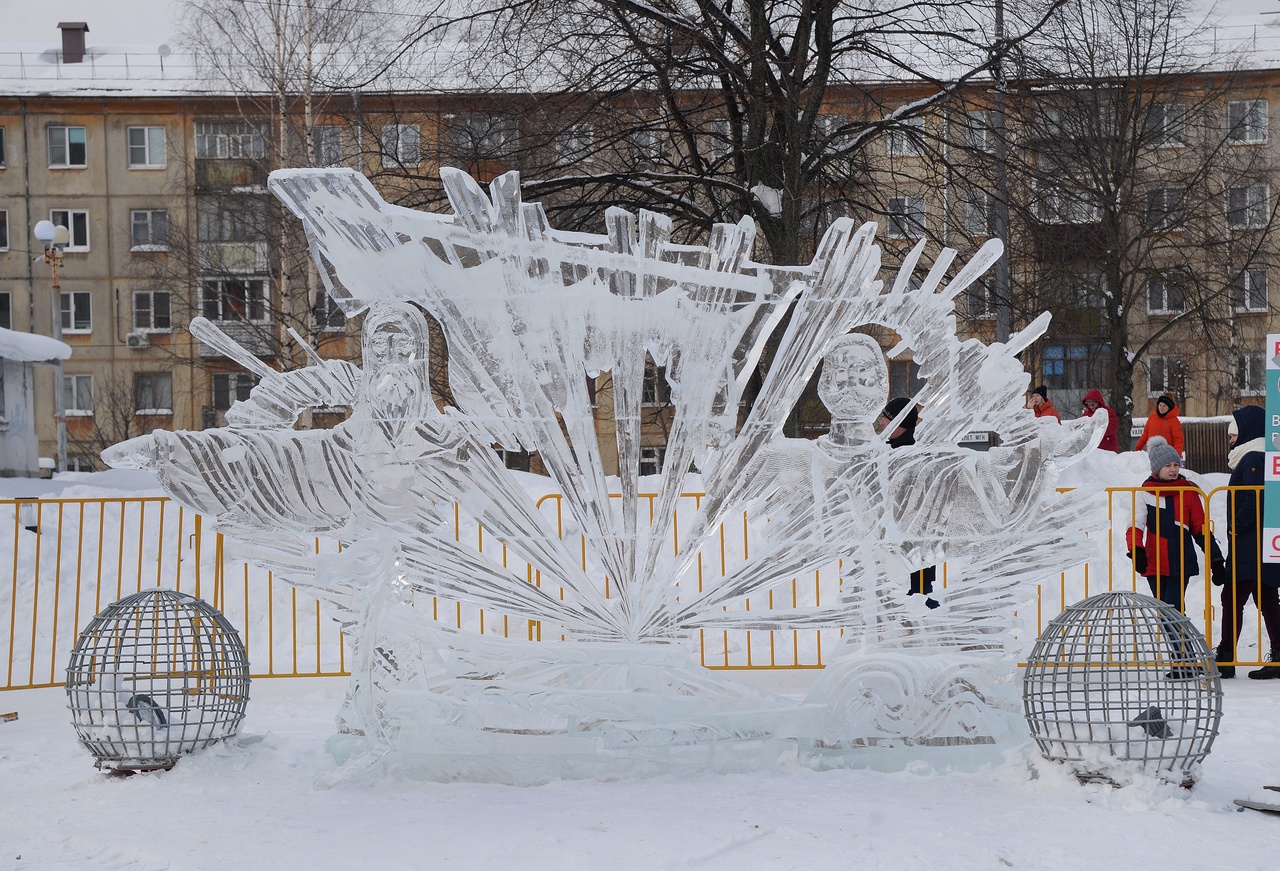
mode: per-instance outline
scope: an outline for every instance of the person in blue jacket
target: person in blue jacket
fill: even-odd
[[[1261,494],[1251,490],[1231,491],[1227,520],[1228,560],[1213,566],[1212,582],[1222,587],[1221,598],[1222,621],[1220,641],[1215,652],[1218,663],[1234,662],[1246,603],[1252,596],[1263,618],[1270,641],[1269,662],[1280,663],[1280,564],[1262,561],[1263,503]],[[1228,434],[1230,447],[1228,461],[1231,487],[1261,486],[1264,482],[1265,442],[1265,411],[1259,406],[1245,406],[1234,411]],[[1250,679],[1280,679],[1280,665],[1270,665],[1248,673]],[[1223,665],[1218,668],[1223,678],[1234,678],[1235,666]]]

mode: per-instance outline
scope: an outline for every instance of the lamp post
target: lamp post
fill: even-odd
[[[63,262],[63,250],[69,242],[69,230],[63,225],[54,225],[51,221],[43,220],[36,223],[32,233],[44,245],[44,261],[51,269],[53,296],[53,338],[61,342],[62,334],[60,287],[58,271]],[[57,471],[66,471],[67,452],[65,380],[63,359],[59,358],[56,362],[55,410],[57,427]]]

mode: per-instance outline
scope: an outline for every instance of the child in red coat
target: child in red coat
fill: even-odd
[[[1142,485],[1133,526],[1128,530],[1126,538],[1135,567],[1146,577],[1153,596],[1184,611],[1184,594],[1189,578],[1201,572],[1194,543],[1203,539],[1205,512],[1202,494],[1182,473],[1179,453],[1169,444],[1159,444],[1148,452],[1152,474]],[[1223,558],[1211,538],[1211,561],[1217,562]]]

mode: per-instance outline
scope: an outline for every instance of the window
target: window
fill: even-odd
[[[169,241],[167,211],[162,209],[151,209],[147,210],[131,210],[131,229],[132,251],[160,251],[167,250]]]
[[[921,238],[925,232],[925,210],[923,197],[891,197],[888,202],[887,213],[887,237],[892,238]]]
[[[640,447],[639,470],[640,475],[655,475],[660,474],[665,456],[665,447]]]
[[[506,115],[488,115],[481,113],[461,113],[450,117],[450,143],[454,154],[469,158],[486,159],[498,158],[509,152],[516,142],[518,135],[518,129],[513,118]]]
[[[5,167],[5,131],[4,127],[0,127],[0,168]]]
[[[1173,271],[1168,273],[1155,273],[1148,276],[1146,288],[1148,313],[1152,314],[1173,313],[1181,312],[1184,308],[1186,277]]]
[[[86,167],[86,129],[81,126],[49,126],[47,130],[49,168],[57,168]]]
[[[318,167],[329,167],[340,166],[342,157],[341,146],[341,128],[336,125],[317,125],[312,128],[312,141],[314,156],[314,165]]]
[[[211,380],[213,404],[214,408],[223,411],[229,410],[233,402],[247,400],[258,379],[246,373],[214,373]]]
[[[656,366],[651,359],[646,359],[642,388],[642,404],[651,406],[667,404],[670,400],[670,388],[665,376],[665,368]]]
[[[834,114],[817,115],[814,121],[815,148],[825,152],[839,150],[847,144],[847,138],[841,133],[847,122],[846,116]],[[716,134],[718,139],[723,138],[724,156],[727,156],[731,142],[729,121],[722,119],[715,122],[719,127]]]
[[[221,279],[203,281],[201,287],[201,314],[212,321],[240,321],[263,322],[266,318],[265,282],[260,279]]]
[[[1039,212],[1041,220],[1048,224],[1059,225],[1075,225],[1097,223],[1101,218],[1101,209],[1093,202],[1089,193],[1082,190],[1071,190],[1065,187],[1055,186],[1045,190],[1039,204]]]
[[[1184,196],[1182,191],[1174,188],[1157,188],[1147,191],[1147,209],[1146,222],[1149,229],[1159,231],[1171,231],[1183,229],[1185,218]]]
[[[7,210],[0,210],[0,251],[9,249],[7,214]]]
[[[498,446],[495,449],[502,458],[505,468],[520,471],[528,472],[530,469],[530,453],[523,451],[510,451]]]
[[[381,129],[382,163],[385,168],[418,166],[420,161],[420,133],[418,125],[387,125]]]
[[[346,317],[342,310],[332,298],[322,290],[317,293],[316,301],[313,311],[316,329],[327,331],[339,331],[345,328]]]
[[[913,360],[889,360],[890,396],[914,396],[923,388],[924,383],[919,374],[919,365]]]
[[[994,197],[978,193],[972,193],[964,196],[964,224],[965,232],[971,236],[979,237],[992,235],[992,218],[994,211]]]
[[[1150,147],[1159,148],[1181,147],[1185,145],[1184,130],[1185,106],[1177,103],[1155,103],[1150,108],[1145,125],[1145,129]]]
[[[585,164],[590,162],[594,137],[592,124],[587,123],[571,125],[567,130],[560,132],[553,144],[553,155],[555,162],[558,166],[568,166],[576,163]]]
[[[91,296],[89,292],[62,292],[60,296],[61,318],[62,332],[79,333],[86,333],[92,330],[91,306]]]
[[[1164,356],[1156,355],[1148,358],[1148,396],[1157,396],[1166,392],[1176,396],[1184,396],[1186,385],[1186,370],[1184,357],[1178,356]]]
[[[1084,271],[1074,275],[1068,280],[1067,293],[1065,297],[1074,306],[1088,310],[1101,311],[1105,309],[1108,297],[1105,276],[1100,271]]]
[[[85,455],[68,455],[66,465],[65,471],[74,472],[95,472],[95,465],[93,457]]]
[[[1266,100],[1249,100],[1228,102],[1228,141],[1234,144],[1251,144],[1262,143],[1267,140],[1268,120],[1268,104]]]
[[[1241,312],[1266,311],[1268,307],[1267,282],[1267,273],[1265,269],[1246,269],[1237,275],[1232,285],[1232,303],[1235,310]]]
[[[136,415],[167,415],[173,413],[172,390],[172,373],[137,373],[134,382]]]
[[[1105,360],[1109,348],[1105,345],[1076,345],[1050,345],[1045,348],[1042,364],[1042,381],[1048,388],[1077,391],[1089,389],[1108,381]]]
[[[1238,355],[1236,370],[1236,387],[1241,395],[1265,395],[1265,376],[1266,368],[1263,353],[1258,353]]]
[[[168,332],[171,328],[170,292],[165,291],[136,291],[133,295],[133,307],[132,326],[135,331],[156,332]]]
[[[164,168],[166,164],[166,133],[164,127],[128,127],[127,131],[128,151],[128,166],[132,169],[151,169]]]
[[[92,389],[92,375],[88,374],[64,375],[64,406],[68,416],[91,416],[93,412]]]
[[[195,125],[196,155],[197,159],[219,159],[262,158],[266,152],[263,135],[252,123],[241,121],[197,121]]]
[[[260,241],[265,235],[266,220],[264,203],[253,197],[228,197],[226,201],[201,202],[197,211],[197,241],[201,243],[238,243]]]
[[[69,230],[69,240],[65,250],[70,251],[88,251],[90,247],[89,226],[89,213],[85,210],[67,210],[51,210],[50,215],[50,220],[53,224],[64,226]]]
[[[967,146],[972,149],[985,152],[991,148],[991,134],[990,113],[984,110],[967,112],[965,122],[965,141]]]
[[[629,137],[629,146],[632,159],[642,168],[651,168],[659,163],[663,158],[661,137],[658,131],[646,129],[632,131]]]
[[[973,283],[966,292],[968,317],[972,319],[993,319],[996,314],[996,303],[994,282],[989,276]]]
[[[1034,120],[1033,125],[1038,138],[1051,142],[1059,142],[1076,138],[1070,128],[1074,126],[1079,127],[1079,121],[1055,107],[1048,107],[1043,109],[1041,115]],[[1077,122],[1073,126],[1072,121]]]
[[[1269,215],[1268,201],[1269,197],[1268,186],[1264,184],[1255,184],[1246,186],[1230,188],[1228,192],[1228,224],[1231,229],[1258,229],[1267,227]]]
[[[889,156],[918,156],[922,154],[922,149],[924,126],[924,119],[922,115],[917,117],[897,119],[889,130],[887,136],[887,147]]]
[[[12,305],[10,292],[0,292],[0,328],[8,329],[12,329]]]

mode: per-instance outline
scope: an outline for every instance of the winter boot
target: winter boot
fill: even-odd
[[[1250,679],[1262,680],[1271,679],[1280,679],[1280,665],[1269,665],[1247,673]],[[1280,650],[1272,649],[1269,654],[1269,661],[1274,662],[1280,662]]]
[[[1236,674],[1236,667],[1232,665],[1219,665],[1218,668],[1220,679],[1233,679]],[[1220,663],[1233,661],[1235,657],[1232,653],[1220,649],[1216,651],[1215,661]]]

